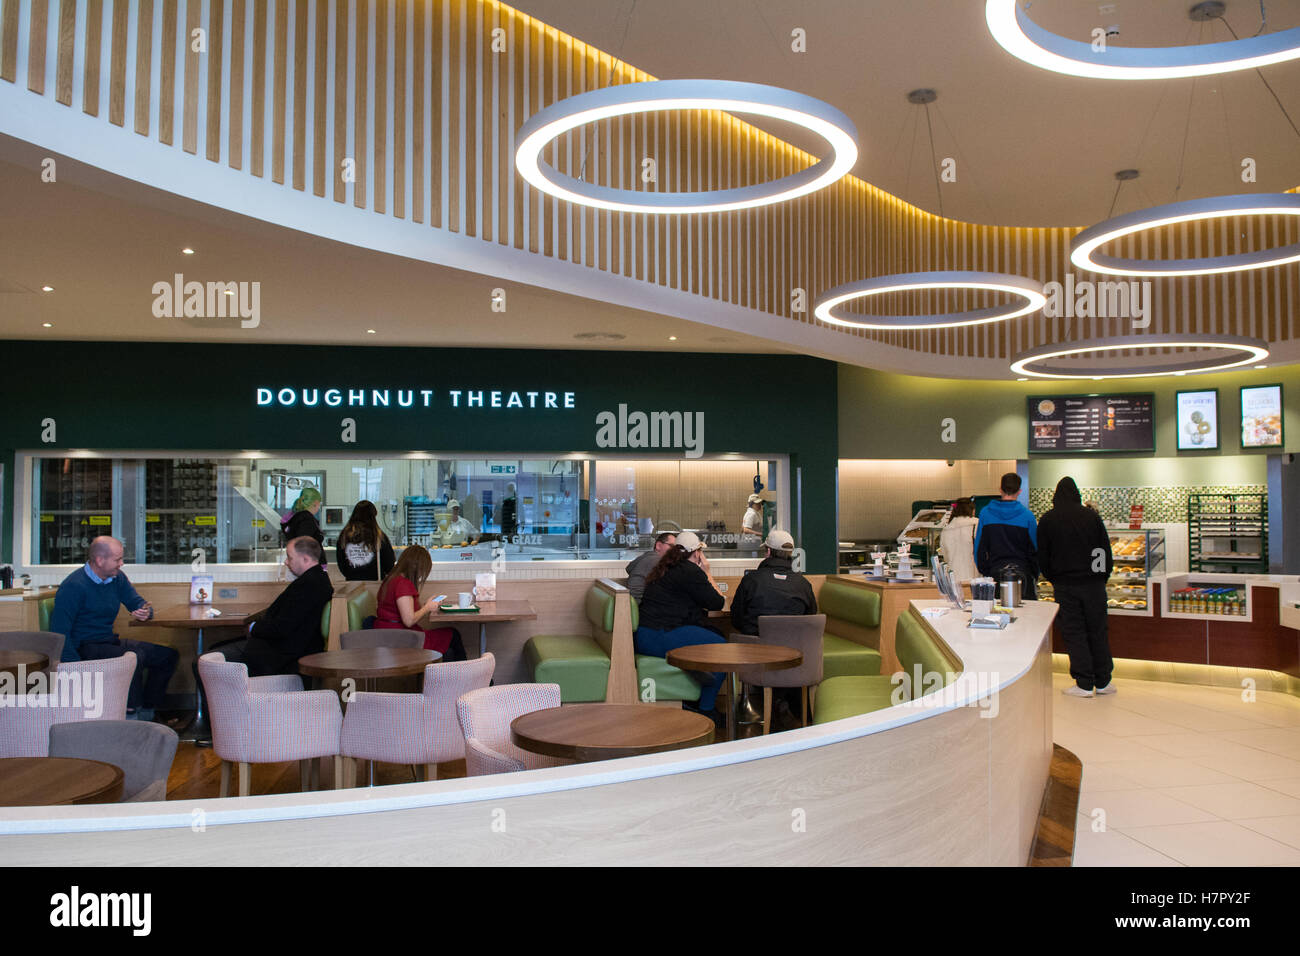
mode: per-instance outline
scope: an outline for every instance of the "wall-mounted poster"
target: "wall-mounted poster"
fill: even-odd
[[[1176,392],[1177,420],[1177,450],[1213,450],[1219,448],[1217,389]]]
[[[1241,448],[1267,448],[1283,446],[1282,386],[1277,384],[1263,386],[1241,387]]]

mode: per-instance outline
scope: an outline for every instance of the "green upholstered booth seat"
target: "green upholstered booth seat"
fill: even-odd
[[[377,614],[377,603],[375,595],[368,590],[364,589],[347,600],[348,624],[348,631],[362,630],[365,619]]]
[[[701,692],[700,686],[688,673],[668,664],[664,658],[640,654],[635,654],[638,685],[638,694],[645,695],[645,679],[654,680],[654,701],[698,701]]]
[[[827,679],[844,676],[858,676],[879,675],[883,663],[879,651],[828,633],[823,636],[823,678]]]
[[[604,701],[610,666],[610,659],[593,638],[579,635],[538,635],[530,638],[524,645],[525,659],[536,683],[554,683],[560,685],[562,703]]]
[[[823,680],[816,693],[814,723],[819,724],[875,711],[909,700],[918,693],[930,692],[955,680],[955,669],[929,630],[915,613],[909,610],[898,617],[895,646],[903,672],[908,675],[908,681],[896,681],[885,675],[863,676],[838,676]],[[922,686],[912,688],[911,683],[917,679],[918,667]],[[934,675],[940,675],[937,684]]]
[[[50,623],[54,607],[54,596],[41,599],[38,603],[38,608],[39,630],[48,632],[50,628]]]
[[[868,638],[866,631],[880,626],[881,610],[880,598],[876,591],[829,577],[822,586],[818,599],[818,610],[828,616],[823,641],[824,679],[846,676],[871,676],[880,674],[882,662],[880,651],[863,642]]]
[[[323,639],[328,642],[331,619],[331,614],[332,602],[327,602],[324,606],[321,619],[321,634]]]

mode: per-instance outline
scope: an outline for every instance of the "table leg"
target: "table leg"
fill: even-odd
[[[738,719],[739,695],[738,690],[739,682],[737,673],[733,671],[729,673],[730,683],[730,698],[728,702],[727,721],[727,740],[736,740]]]
[[[480,649],[480,658],[486,654],[486,623],[481,621],[479,627]]]
[[[211,747],[211,728],[204,705],[204,697],[201,685],[196,687],[196,710],[193,718],[184,729],[180,736],[181,740],[194,742],[197,747]],[[204,655],[204,637],[203,628],[197,628],[196,659]]]

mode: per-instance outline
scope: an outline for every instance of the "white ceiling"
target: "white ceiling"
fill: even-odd
[[[1108,216],[1120,169],[1137,168],[1142,176],[1119,191],[1115,214],[1179,199],[1244,192],[1276,192],[1300,185],[1300,140],[1255,71],[1193,80],[1138,82],[1087,80],[1049,73],[1011,57],[994,41],[985,26],[982,0],[518,0],[513,6],[660,78],[721,78],[787,87],[820,98],[848,114],[858,127],[861,154],[855,175],[930,212],[940,212],[924,109],[906,102],[907,91],[928,86],[940,95],[930,108],[937,159],[956,158],[957,182],[942,184],[942,213],[960,220],[1014,226],[1085,226]],[[1119,24],[1115,46],[1165,46],[1232,39],[1222,23],[1195,24],[1187,17],[1192,0],[1033,0],[1030,13],[1039,26],[1087,42],[1094,27]],[[1300,61],[1262,71],[1295,121],[1300,126]],[[1253,35],[1260,27],[1259,0],[1227,0],[1226,18],[1240,36]],[[1265,0],[1270,32],[1300,26],[1300,0]],[[1243,185],[1239,175],[1242,157],[1255,158],[1259,181]],[[807,53],[791,52],[791,31],[798,26],[806,32]]]

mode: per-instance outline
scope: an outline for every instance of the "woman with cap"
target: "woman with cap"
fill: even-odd
[[[302,536],[312,537],[323,546],[324,536],[316,516],[322,506],[322,496],[318,489],[311,486],[303,489],[293,505],[292,514],[281,523],[286,542]],[[321,566],[327,564],[322,554]]]
[[[740,542],[740,547],[756,547],[760,544],[762,537],[761,531],[763,520],[763,499],[757,494],[751,494],[748,498],[746,511],[742,519],[742,532]]]
[[[474,544],[478,541],[479,532],[470,522],[461,516],[460,509],[460,501],[451,498],[448,503],[451,514],[446,527],[442,534],[442,544],[446,546],[464,543]]]
[[[675,544],[668,548],[646,578],[645,591],[639,605],[639,626],[633,635],[636,653],[665,658],[670,650],[689,645],[727,642],[719,633],[706,627],[707,612],[721,610],[725,602],[712,577],[698,535],[685,531],[677,535]],[[700,712],[711,714],[724,677],[722,673],[704,674],[698,706]]]

